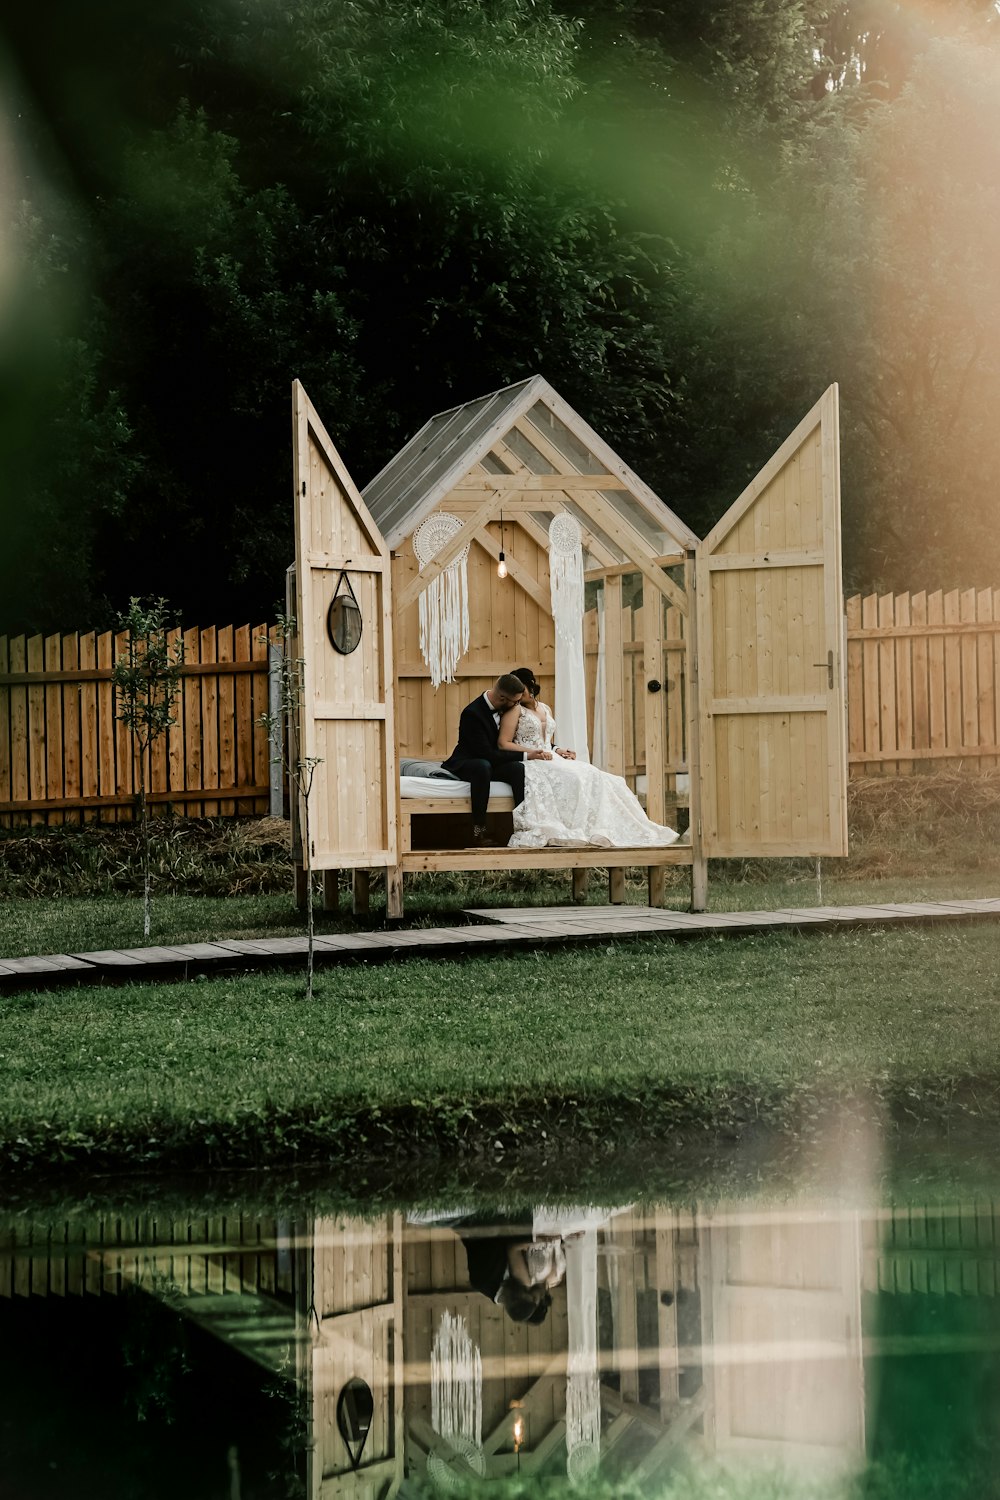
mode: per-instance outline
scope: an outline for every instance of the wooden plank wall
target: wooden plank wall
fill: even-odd
[[[490,687],[500,674],[525,665],[537,674],[545,703],[554,703],[554,630],[551,616],[512,576],[498,580],[493,556],[477,543],[472,544],[468,560],[468,588],[470,608],[470,647],[458,664],[455,682],[434,689],[419,650],[418,604],[414,600],[402,612],[396,623],[395,647],[398,690],[397,727],[401,757],[444,759],[455,747],[461,710]],[[508,561],[544,595],[548,593],[548,559],[545,550],[523,528],[507,519],[504,526],[503,544]],[[411,542],[407,541],[393,557],[393,590],[397,600],[419,572]],[[500,543],[499,522],[491,521],[482,528],[498,552]]]
[[[606,587],[605,640],[607,719],[607,769],[624,777],[634,791],[637,777],[646,774],[646,713],[654,701],[665,716],[665,752],[666,788],[668,798],[676,794],[676,774],[687,772],[686,716],[684,683],[686,646],[684,617],[678,609],[668,605],[665,609],[663,657],[660,673],[661,694],[648,693],[644,668],[643,605],[641,597],[630,606],[622,603],[621,580],[612,579]],[[588,711],[592,733],[597,668],[598,620],[596,608],[586,611],[584,618],[585,663]],[[621,668],[613,659],[620,656]]]
[[[116,717],[110,669],[125,647],[125,635],[87,634],[0,638],[0,825],[129,820],[133,814],[134,770],[130,736]],[[152,750],[151,800],[189,816],[261,815],[267,813],[270,752],[257,718],[267,710],[267,627],[226,625],[184,630],[185,664],[176,710],[177,723]]]

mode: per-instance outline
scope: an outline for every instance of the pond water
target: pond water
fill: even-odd
[[[69,1211],[9,1215],[0,1227],[0,1495],[9,1500],[100,1496],[104,1500],[384,1497],[519,1488],[712,1496],[993,1493],[1000,1454],[1000,1192],[951,1202],[912,1192],[877,1201],[757,1193],[728,1200],[549,1204],[409,1206],[270,1217],[257,1213]]]

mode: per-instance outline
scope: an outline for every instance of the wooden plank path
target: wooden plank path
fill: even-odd
[[[711,935],[734,936],[766,931],[835,930],[997,920],[1000,916],[1000,897],[961,901],[852,906],[831,906],[698,914],[638,906],[591,907],[579,906],[472,908],[462,912],[471,922],[448,927],[326,935],[315,938],[316,967],[355,962],[380,962],[411,957],[459,957],[490,949],[577,945],[605,941],[609,938],[655,938],[676,940]],[[247,940],[229,939],[194,943],[0,959],[0,995],[17,990],[50,988],[57,985],[126,983],[136,980],[188,979],[197,975],[230,974],[301,965],[308,949],[305,935]]]

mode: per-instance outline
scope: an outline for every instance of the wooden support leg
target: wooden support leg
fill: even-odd
[[[625,869],[618,867],[609,870],[609,903],[614,904],[625,904]]]
[[[309,892],[309,879],[303,866],[299,864],[294,864],[294,892],[296,906],[301,910],[305,910]]]
[[[339,870],[324,870],[323,875],[323,886],[322,909],[327,912],[337,912],[339,908]]]
[[[590,877],[590,870],[586,868],[580,868],[572,870],[572,900],[579,905],[585,903]]]
[[[366,870],[354,870],[353,875],[353,912],[355,916],[368,914],[369,910],[370,882],[370,873]]]
[[[648,903],[650,907],[660,907],[664,906],[666,885],[664,866],[651,866],[647,868],[648,884]]]
[[[402,866],[388,867],[386,875],[387,889],[387,901],[386,914],[389,919],[402,919],[404,912],[404,879]]]
[[[691,912],[703,912],[707,910],[708,898],[708,859],[696,857],[692,862],[691,871]]]

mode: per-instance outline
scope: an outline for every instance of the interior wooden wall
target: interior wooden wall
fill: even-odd
[[[510,576],[502,580],[497,577],[497,562],[474,541],[468,557],[470,648],[458,664],[456,681],[432,688],[429,670],[420,656],[418,601],[414,601],[397,616],[394,644],[398,675],[397,717],[400,755],[442,760],[455,747],[461,710],[489,687],[499,674],[520,666],[530,666],[538,676],[544,701],[552,704],[554,691],[554,630],[551,616]],[[548,594],[548,560],[546,551],[514,521],[505,517],[503,530],[505,554]],[[392,556],[392,587],[396,599],[419,570],[409,537]],[[484,527],[498,546],[501,537],[498,520]],[[439,508],[449,510],[446,499]]]

